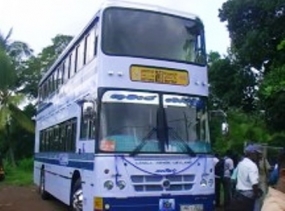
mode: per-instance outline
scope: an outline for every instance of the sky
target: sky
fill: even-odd
[[[80,32],[96,13],[98,7],[102,2],[104,0],[0,0],[0,32],[5,35],[8,33],[10,28],[13,28],[12,40],[18,40],[28,43],[31,48],[34,49],[35,53],[39,53],[43,48],[51,44],[51,39],[58,34],[62,34],[75,36]],[[156,4],[162,6],[195,14],[201,18],[204,23],[205,27],[207,51],[217,51],[221,54],[226,54],[228,48],[230,44],[229,36],[226,27],[226,23],[221,23],[218,17],[218,10],[226,0],[129,0],[127,1],[140,2],[150,4]]]

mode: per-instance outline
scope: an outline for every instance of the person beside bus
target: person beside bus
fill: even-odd
[[[231,151],[228,150],[225,155],[224,160],[224,174],[222,182],[223,186],[224,194],[224,205],[225,207],[229,206],[231,201],[232,195],[231,177],[232,174],[234,169],[234,163],[232,158],[231,157],[232,154]]]
[[[269,172],[271,168],[271,167],[266,157],[262,154],[260,154],[260,159],[258,163],[259,173],[259,186],[263,193],[263,195],[259,198],[257,199],[255,203],[255,207],[254,211],[260,211],[262,206],[262,204],[264,200],[265,195],[267,192],[268,186],[268,182]]]
[[[231,185],[231,177],[234,167],[233,161],[230,157],[231,154],[230,151],[227,151],[225,157],[222,157],[216,156],[216,160],[215,167],[215,185],[216,203],[216,207],[220,207],[220,192],[221,186],[223,187],[224,195],[224,207],[229,206],[231,199],[232,196],[231,191],[232,190]]]
[[[244,152],[245,154],[244,158],[240,162],[237,167],[237,181],[235,198],[231,202],[230,206],[227,207],[226,211],[254,211],[255,200],[261,196],[262,192],[259,187],[259,173],[257,165],[261,153],[261,148],[257,145],[251,144],[246,147]]]
[[[243,156],[237,155],[236,162],[233,158],[235,166],[235,167],[231,176],[231,182],[232,191],[231,193],[233,198],[234,196],[236,191],[237,179],[237,167],[240,161],[241,162],[243,160]]]
[[[224,161],[220,156],[219,154],[215,154],[215,157],[213,158],[213,162],[215,170],[215,205],[216,207],[220,207],[220,196],[221,190],[222,178],[224,174]]]
[[[270,174],[269,178],[269,182],[268,182],[270,186],[275,186],[278,180],[278,164],[276,163],[273,168],[272,172]]]
[[[279,157],[278,162],[278,177],[277,182],[275,188],[269,187],[269,189],[264,201],[261,211],[285,211],[285,153],[284,153]]]
[[[274,166],[273,169],[270,174],[269,177],[268,185],[271,186],[273,186],[274,187],[277,183],[279,175],[278,168],[278,159],[277,160],[277,161]],[[281,157],[284,152],[285,154],[285,149],[283,149],[279,151],[277,158]]]

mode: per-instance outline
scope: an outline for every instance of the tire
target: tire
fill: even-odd
[[[40,181],[39,192],[42,199],[45,200],[49,199],[50,198],[50,194],[45,190],[45,178],[44,169],[41,170]]]
[[[70,211],[82,211],[83,209],[83,192],[82,188],[81,179],[79,179],[81,178],[77,179],[72,188],[72,190],[70,196]]]

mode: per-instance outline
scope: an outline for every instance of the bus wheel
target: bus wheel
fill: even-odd
[[[83,192],[82,188],[81,179],[77,179],[72,189],[71,198],[71,210],[74,211],[82,211],[83,209]]]
[[[41,197],[43,200],[47,200],[49,198],[49,194],[50,193],[46,192],[45,187],[45,177],[44,170],[41,170],[40,179],[39,194],[40,192]]]

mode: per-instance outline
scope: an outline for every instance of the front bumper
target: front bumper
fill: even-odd
[[[94,198],[94,211],[154,211],[214,211],[214,195],[200,195],[192,196],[188,195],[187,196],[183,196],[151,197],[140,197],[118,198],[102,198],[98,197]],[[195,209],[189,205],[197,205]]]

